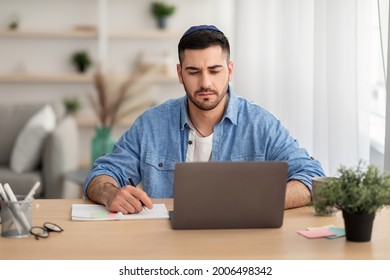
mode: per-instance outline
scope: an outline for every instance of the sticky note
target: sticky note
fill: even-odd
[[[325,226],[315,227],[308,227],[305,229],[310,230],[315,230],[325,228],[327,229],[331,227],[336,227],[333,225],[323,225]]]
[[[319,238],[331,236],[335,236],[337,235],[328,229],[324,228],[318,228],[320,229],[308,230],[301,230],[297,232],[307,238]]]
[[[345,229],[343,228],[334,227],[330,227],[327,229],[336,235],[332,236],[326,236],[326,238],[331,239],[337,238],[345,236]]]

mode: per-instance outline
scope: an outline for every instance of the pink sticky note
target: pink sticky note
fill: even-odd
[[[321,229],[311,230],[302,230],[298,231],[298,233],[308,238],[318,238],[330,236],[335,236],[336,234],[325,228],[319,228]]]

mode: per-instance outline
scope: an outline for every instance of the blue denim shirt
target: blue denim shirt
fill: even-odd
[[[132,178],[135,184],[142,182],[143,188],[151,198],[168,198],[173,197],[173,183],[175,164],[186,160],[189,134],[190,129],[187,117],[187,96],[169,101],[145,111],[122,136],[115,145],[113,152],[99,158],[95,162],[84,184],[83,191],[85,198],[87,187],[91,179],[99,175],[105,174],[114,178],[121,187],[129,184],[128,177]],[[224,117],[214,128],[211,161],[288,161],[288,180],[296,179],[302,182],[311,190],[311,179],[316,176],[323,176],[324,174],[319,162],[311,158],[305,149],[299,147],[297,142],[273,115],[258,105],[236,95],[230,86],[230,99]]]

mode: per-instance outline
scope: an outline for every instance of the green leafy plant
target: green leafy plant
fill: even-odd
[[[69,97],[64,99],[64,104],[67,112],[70,113],[74,113],[78,111],[81,107],[81,102],[79,98],[75,97]]]
[[[361,161],[357,166],[352,168],[347,168],[343,166],[338,169],[339,175],[337,179],[328,181],[325,187],[318,190],[316,194],[317,199],[312,203],[316,208],[325,213],[334,207],[350,214],[371,214],[386,206],[390,206],[390,175],[379,171],[378,166],[370,165],[366,168]]]
[[[170,5],[163,2],[153,2],[151,5],[151,11],[153,15],[157,18],[165,17],[170,16],[175,12],[176,8],[174,5]]]
[[[8,28],[9,30],[13,30],[13,31],[18,29],[19,27],[20,21],[20,17],[18,13],[14,13],[10,16],[10,20],[8,24]]]
[[[88,68],[92,63],[92,61],[87,51],[78,51],[73,54],[71,58],[72,63],[75,65],[78,71],[83,72],[87,70]]]
[[[8,26],[10,30],[17,30],[19,26],[19,23],[16,21],[12,21]]]

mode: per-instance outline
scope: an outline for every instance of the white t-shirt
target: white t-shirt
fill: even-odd
[[[210,160],[211,156],[212,146],[213,134],[210,135],[206,137],[200,137],[197,135],[195,130],[191,128],[189,135],[188,146],[186,157],[186,162],[206,162]]]

